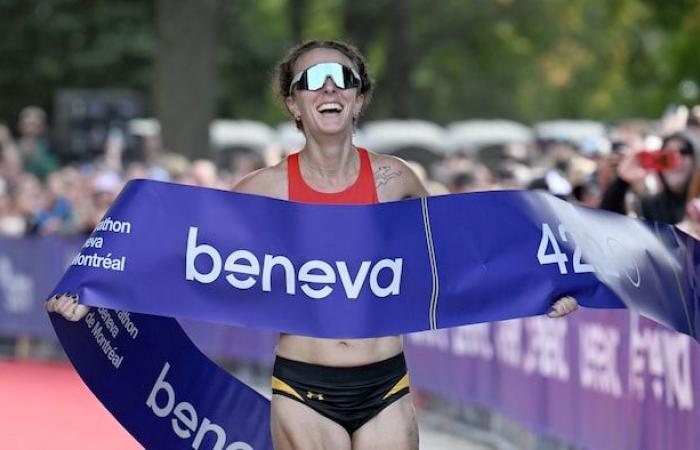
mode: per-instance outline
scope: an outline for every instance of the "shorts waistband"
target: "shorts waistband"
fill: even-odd
[[[366,379],[374,379],[385,376],[393,376],[399,371],[406,371],[406,366],[404,353],[402,352],[390,358],[363,366],[338,367],[318,365],[289,359],[277,356],[274,364],[273,375],[288,378],[296,378],[296,374],[309,374],[310,370],[315,375],[332,382],[357,382]]]

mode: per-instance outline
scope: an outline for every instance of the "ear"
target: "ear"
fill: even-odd
[[[299,117],[301,114],[293,96],[289,96],[285,98],[285,104],[288,110],[291,114],[293,118]]]
[[[363,108],[365,98],[364,94],[359,94],[356,96],[354,110],[353,109],[353,114],[356,118],[360,114]]]

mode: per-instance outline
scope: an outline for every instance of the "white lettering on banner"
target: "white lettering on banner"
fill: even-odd
[[[119,346],[120,322],[127,334],[131,339],[135,339],[138,335],[138,328],[131,319],[129,312],[123,311],[116,311],[117,320],[113,318],[111,310],[104,308],[97,308],[92,310],[85,316],[84,321],[97,345],[110,363],[117,369],[120,369],[124,359],[124,355],[120,355]]]
[[[110,333],[112,338],[116,338],[118,334],[119,330],[115,322],[112,318],[108,310],[104,308],[97,308],[98,313],[103,321],[104,325]]]
[[[630,390],[640,401],[646,397],[646,378],[651,377],[651,391],[654,398],[660,402],[665,396],[665,402],[668,407],[676,407],[681,410],[692,410],[694,406],[694,399],[691,368],[691,354],[690,337],[682,334],[668,331],[661,329],[641,326],[639,316],[631,313],[630,324],[630,371],[629,376]]]
[[[303,264],[300,269],[298,277],[300,282],[305,282],[301,286],[301,290],[309,297],[316,299],[321,299],[327,297],[334,289],[327,285],[336,283],[335,273],[330,265],[324,261],[316,260],[312,260]],[[307,283],[319,284],[327,284],[323,288],[319,289],[315,289]],[[315,274],[312,271],[322,272]]]
[[[519,368],[521,364],[522,352],[522,320],[511,320],[497,323],[496,322],[495,337],[495,341],[496,353],[499,361],[505,365],[514,368]]]
[[[234,442],[225,447],[227,439],[226,431],[220,426],[214,423],[207,417],[203,417],[200,425],[198,412],[191,403],[185,401],[176,403],[176,391],[172,384],[165,380],[171,366],[166,361],[145,403],[157,417],[166,418],[172,414],[171,425],[174,433],[181,439],[190,439],[195,432],[192,448],[198,450],[208,433],[211,440],[215,438],[215,443],[211,449],[216,450],[253,450],[253,446],[241,441]]]
[[[574,274],[595,272],[615,278],[619,278],[624,274],[627,280],[635,287],[640,287],[641,277],[639,267],[634,258],[634,253],[627,250],[625,246],[618,240],[612,237],[604,237],[603,241],[605,245],[601,244],[600,238],[585,232],[580,235],[572,233],[564,224],[559,224],[558,229],[559,239],[563,242],[570,242],[574,249],[571,263]],[[549,224],[543,222],[541,238],[536,257],[540,265],[557,264],[560,274],[564,275],[570,273],[567,267],[570,258],[562,251],[557,237]],[[583,261],[583,251],[595,261],[596,265],[588,264]]]
[[[361,288],[364,283],[370,268],[371,263],[368,261],[363,261],[354,281],[352,279],[346,263],[343,261],[339,261],[337,265],[342,284],[349,298],[356,299],[359,295]]]
[[[20,273],[15,270],[11,260],[5,256],[0,256],[0,287],[4,298],[5,310],[11,313],[25,313],[31,310],[34,304],[34,283],[30,277]]]
[[[538,261],[542,265],[556,263],[561,274],[567,274],[568,272],[566,265],[568,261],[568,256],[560,250],[559,244],[549,224],[544,223],[542,226],[542,235],[537,254]],[[547,249],[551,246],[552,252],[548,254]]]
[[[86,241],[83,246],[83,248],[102,248],[103,246],[103,238],[101,237],[89,237]]]
[[[95,228],[95,232],[103,231],[116,233],[129,234],[131,233],[131,223],[126,221],[114,220],[110,217],[106,217],[97,224]]]
[[[83,254],[82,251],[71,260],[70,264],[74,266],[79,266],[123,272],[125,269],[127,257],[123,256],[113,256],[111,252],[103,255],[94,252],[91,254]],[[93,234],[99,232],[108,232],[126,234],[131,234],[131,222],[115,220],[108,216],[98,223]],[[84,243],[82,249],[87,252],[91,249],[102,249],[104,245],[104,237],[91,235]]]
[[[132,339],[136,339],[138,335],[139,331],[137,326],[135,325],[131,319],[129,311],[121,311],[121,310],[117,312],[117,316],[121,323],[124,328],[131,337]]]
[[[285,271],[286,289],[287,294],[294,295],[295,293],[295,273],[294,268],[290,260],[286,257],[280,256],[265,255],[264,262],[263,261],[262,289],[267,292],[271,291],[271,275],[273,267],[277,265],[283,267]]]
[[[265,292],[272,291],[271,278],[274,266],[279,266],[284,270],[286,294],[296,296],[296,278],[304,295],[316,299],[323,299],[331,294],[337,281],[336,268],[347,299],[357,299],[369,273],[369,283],[371,292],[377,297],[399,296],[400,292],[403,258],[381,259],[372,265],[372,261],[362,261],[353,280],[345,261],[336,261],[334,266],[323,260],[312,260],[305,262],[297,272],[293,263],[286,256],[265,254],[263,259],[261,288]],[[222,272],[222,255],[213,245],[197,243],[198,227],[189,227],[186,252],[186,279],[206,284],[211,283],[218,279]],[[244,290],[251,288],[259,281],[255,278],[261,275],[259,259],[250,251],[241,249],[233,252],[226,258],[223,268],[229,274],[224,277],[232,287]],[[200,272],[194,264],[198,257],[206,258],[211,265],[208,272]],[[387,271],[391,278],[384,287],[380,285],[379,280],[381,271]]]
[[[567,320],[555,320],[545,317],[536,317],[525,320],[525,327],[528,338],[528,344],[523,361],[523,370],[527,373],[536,373],[544,377],[565,381],[569,379],[569,368],[566,358],[566,339],[568,324]]]
[[[124,356],[118,354],[118,347],[112,345],[112,341],[104,335],[104,326],[97,318],[95,311],[92,311],[87,314],[84,320],[95,341],[111,364],[117,369],[120,368],[124,358]],[[108,316],[110,311],[102,309]],[[103,317],[101,312],[99,317]]]
[[[446,329],[441,329],[437,330],[432,330],[408,334],[408,339],[413,343],[420,346],[437,349],[441,351],[448,351],[450,347],[449,331]]]
[[[231,273],[226,276],[226,280],[233,286],[239,289],[248,289],[254,285],[256,281],[253,277],[259,275],[260,271],[259,263],[255,256],[251,252],[244,250],[238,250],[229,255],[224,264],[224,269]],[[250,275],[241,279],[236,277],[235,274]],[[235,261],[242,260],[247,263],[242,264]]]
[[[622,392],[622,386],[617,366],[618,347],[620,342],[620,331],[612,327],[594,323],[580,323],[579,330],[580,381],[583,388],[588,389],[621,398]]]
[[[452,351],[455,355],[477,357],[487,360],[493,359],[494,350],[490,338],[491,325],[488,323],[477,324],[459,327],[451,329],[450,339],[452,346]]]
[[[79,254],[72,260],[71,265],[78,266],[84,266],[109,270],[119,271],[121,272],[125,270],[126,257],[117,258],[119,257],[112,258],[112,254],[110,252],[105,256],[101,256],[95,253],[88,255],[81,254]]]

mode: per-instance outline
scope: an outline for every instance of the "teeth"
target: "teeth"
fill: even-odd
[[[320,105],[317,109],[317,111],[321,112],[330,111],[335,111],[339,112],[342,111],[342,107],[343,106],[338,103],[325,103]]]

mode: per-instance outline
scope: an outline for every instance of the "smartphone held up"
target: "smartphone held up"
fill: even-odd
[[[637,154],[639,164],[642,168],[651,171],[657,171],[670,170],[676,168],[679,164],[680,160],[680,156],[678,151],[671,149],[659,149],[661,150],[649,151],[643,151]]]

